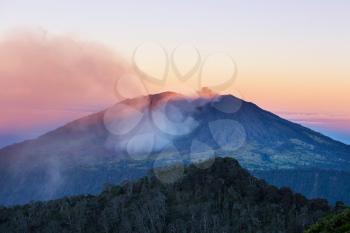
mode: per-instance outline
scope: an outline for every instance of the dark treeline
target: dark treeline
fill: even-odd
[[[108,233],[112,232],[129,233],[230,233],[234,232],[251,233],[297,233],[302,232],[309,226],[332,211],[332,209],[324,199],[307,200],[303,195],[295,194],[288,188],[279,189],[253,177],[246,170],[242,169],[236,160],[225,158],[216,158],[214,163],[210,168],[203,170],[192,165],[186,168],[184,177],[175,183],[166,185],[162,183],[152,174],[136,181],[127,183],[121,186],[106,186],[105,191],[97,196],[83,196],[69,197],[53,201],[32,203],[27,205],[8,208],[0,208],[0,232],[23,233],[69,233]]]

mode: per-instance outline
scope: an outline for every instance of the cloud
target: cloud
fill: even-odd
[[[12,33],[0,38],[0,104],[1,108],[0,119],[0,131],[10,131],[16,128],[35,127],[43,122],[57,122],[77,115],[97,109],[101,109],[117,101],[113,89],[116,78],[133,72],[127,63],[112,50],[98,43],[82,41],[76,38],[64,35],[52,35],[44,31],[38,31],[32,32],[23,31]]]
[[[311,128],[338,139],[348,143],[349,141],[350,121],[350,117],[348,114],[334,113],[328,113],[306,112],[278,112],[279,115],[289,120],[293,121]],[[344,136],[339,137],[339,135],[348,135]]]

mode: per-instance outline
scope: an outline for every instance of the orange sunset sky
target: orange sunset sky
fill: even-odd
[[[263,108],[289,119],[303,124],[349,144],[350,140],[350,18],[350,3],[344,0],[328,1],[279,1],[275,0],[259,1],[102,1],[1,0],[0,8],[0,147],[21,140],[34,137],[74,119],[103,109],[117,101],[114,86],[116,77],[125,76],[135,79],[139,78],[134,68],[134,63],[148,73],[161,79],[166,65],[166,61],[170,62],[175,48],[179,49],[175,62],[179,69],[186,71],[195,66],[198,52],[204,72],[200,75],[198,69],[186,82],[179,80],[171,68],[165,83],[148,85],[148,92],[153,93],[168,90],[191,93],[202,87],[225,81],[233,70],[237,71],[235,82],[223,89],[222,93],[232,93]],[[234,68],[226,56],[231,56],[237,64]],[[123,83],[123,89],[131,88],[130,83]],[[140,93],[136,86],[131,93]],[[137,57],[132,57],[138,47]],[[198,83],[198,77],[202,78],[202,83]],[[205,64],[205,59],[211,60]]]

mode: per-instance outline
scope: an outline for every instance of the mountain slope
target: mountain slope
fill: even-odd
[[[296,192],[303,193],[306,197],[311,198],[327,198],[330,202],[335,203],[340,200],[349,204],[350,202],[350,173],[348,172],[328,170],[311,169],[307,170],[299,169],[281,169],[279,170],[274,170],[252,171],[253,175],[269,182],[269,183],[278,187],[290,187]]]
[[[223,96],[190,98],[175,93],[167,92],[154,95],[125,100],[104,111],[79,119],[44,135],[36,139],[6,147],[0,150],[0,204],[8,205],[26,203],[32,200],[47,200],[75,194],[98,194],[105,183],[117,184],[125,180],[141,177],[161,160],[174,160],[189,163],[194,159],[207,159],[215,155],[236,157],[245,169],[267,171],[279,169],[315,169],[331,171],[350,171],[350,147],[311,130],[283,119],[252,104],[228,95]],[[350,203],[350,197],[344,201]],[[135,126],[128,131],[128,126]],[[119,134],[121,130],[126,132]]]
[[[76,232],[121,232],[125,233],[138,232],[158,233],[169,232],[196,232],[207,233],[211,232],[270,233],[280,232],[293,233],[302,232],[305,228],[330,212],[330,208],[325,200],[307,200],[303,196],[293,193],[288,189],[278,189],[263,182],[253,177],[245,170],[240,167],[237,161],[227,158],[216,158],[212,166],[207,169],[202,169],[193,165],[185,168],[184,177],[172,184],[164,185],[153,175],[141,179],[135,182],[129,182],[122,186],[111,186],[98,196],[85,196],[66,198],[60,200],[14,207],[9,209],[5,208],[0,209],[0,232],[49,232],[53,233]],[[175,167],[171,167],[164,172],[171,174]]]

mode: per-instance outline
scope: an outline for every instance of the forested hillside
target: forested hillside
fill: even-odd
[[[304,233],[349,233],[350,231],[350,209],[345,209],[345,210],[337,214],[332,214],[326,217],[316,224],[314,225],[308,230]]]
[[[295,233],[302,232],[310,225],[331,212],[331,208],[325,200],[308,200],[286,188],[278,189],[250,175],[246,170],[242,169],[236,160],[228,158],[216,158],[214,164],[207,169],[201,169],[194,165],[185,168],[185,175],[174,184],[163,184],[152,174],[134,182],[130,182],[120,186],[106,186],[105,191],[98,196],[85,196],[69,197],[55,201],[31,203],[27,205],[0,209],[0,232],[23,233],[31,232],[60,233],[70,232],[83,233],[113,232],[132,233],[136,232],[149,233],[176,233],[180,232],[199,233],[237,232],[244,233],[271,233],[278,232]],[[173,167],[163,171],[166,175],[171,176]]]

